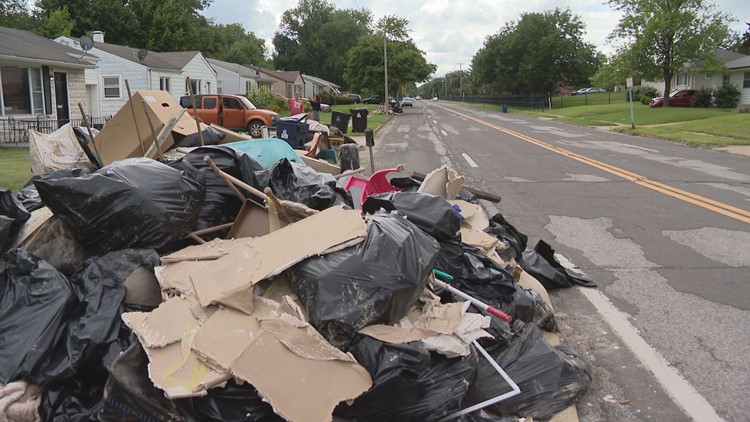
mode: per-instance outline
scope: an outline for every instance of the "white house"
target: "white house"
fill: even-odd
[[[81,119],[81,114],[77,105],[81,103],[86,110],[87,106],[84,87],[84,71],[95,68],[97,57],[89,56],[82,60],[80,52],[69,48],[64,48],[48,39],[27,31],[12,28],[0,27],[0,120],[4,121],[2,125],[2,141],[17,142],[16,135],[22,135],[26,127],[33,127],[28,124],[24,127],[16,126],[21,122],[29,123],[39,119],[50,121],[57,120],[57,126],[67,123],[68,119]]]
[[[304,82],[304,92],[303,96],[306,98],[313,98],[315,94],[319,94],[322,92],[328,92],[334,95],[339,95],[340,91],[339,90],[340,86],[320,78],[308,75],[302,74],[302,78]]]
[[[95,45],[89,52],[99,58],[98,67],[94,69],[88,69],[86,73],[86,93],[94,116],[112,116],[127,102],[128,98],[125,81],[127,81],[132,93],[138,90],[167,90],[177,102],[181,96],[188,94],[187,80],[190,79],[194,94],[217,93],[217,74],[202,54],[197,51],[175,52],[153,52],[104,42],[104,34],[95,30],[94,37]],[[68,37],[58,37],[55,41],[81,51],[79,39]]]
[[[217,93],[246,95],[253,92],[258,92],[259,87],[260,73],[243,65],[223,61],[215,59],[209,58],[208,61],[216,72],[217,76]]]
[[[750,104],[750,56],[725,50],[718,49],[714,54],[723,64],[726,70],[720,73],[708,73],[703,70],[699,64],[689,64],[685,66],[684,72],[674,75],[671,86],[671,91],[679,89],[719,88],[726,83],[730,83],[737,87],[741,94],[740,100],[740,104]],[[664,95],[664,80],[659,81],[642,81],[642,85],[654,87],[659,93],[659,95]]]

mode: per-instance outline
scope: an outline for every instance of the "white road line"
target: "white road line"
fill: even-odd
[[[469,164],[470,166],[475,168],[478,167],[478,166],[468,154],[464,153],[462,153],[462,155]]]
[[[661,384],[668,395],[674,400],[677,405],[683,409],[692,420],[699,421],[723,421],[708,401],[684,378],[669,363],[662,355],[651,347],[640,335],[637,329],[631,325],[626,316],[614,306],[606,296],[598,290],[584,287],[578,287],[579,292],[591,302],[600,314],[627,346],[630,350],[645,367],[652,372],[657,381]]]
[[[443,136],[448,136],[447,132],[446,131],[441,129],[441,134],[442,132]]]
[[[437,125],[437,121],[435,120],[433,120],[433,124]]]
[[[642,147],[629,144],[621,144],[628,147],[646,151],[650,152],[659,153],[660,151],[655,150]]]

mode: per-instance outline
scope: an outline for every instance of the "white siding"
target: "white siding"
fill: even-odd
[[[743,88],[744,78],[745,72],[750,72],[750,68],[748,69],[742,69],[734,70],[731,74],[730,79],[730,83],[734,84],[739,90],[741,94],[740,99],[740,104],[750,105],[750,88]]]
[[[183,75],[178,71],[171,71],[156,69],[151,70],[150,90],[160,90],[162,77],[169,78],[169,92],[176,102],[178,102],[183,93],[185,81]]]
[[[183,68],[182,75],[182,79],[179,86],[175,84],[172,91],[179,90],[183,91],[177,97],[179,100],[179,96],[186,95],[185,88],[185,79],[188,77],[192,79],[201,81],[200,90],[194,94],[208,94],[217,93],[217,76],[214,70],[201,54],[196,54],[190,62]]]

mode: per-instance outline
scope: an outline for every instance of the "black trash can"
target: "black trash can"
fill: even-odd
[[[344,134],[348,133],[348,129],[350,114],[345,113],[336,111],[332,111],[331,125],[336,127]]]
[[[349,110],[351,114],[352,118],[352,128],[353,132],[364,132],[367,127],[367,117],[369,112],[367,108],[355,108]]]
[[[281,118],[277,120],[276,137],[285,141],[294,149],[304,149],[307,133],[310,125],[302,122],[306,116],[302,115],[301,119],[298,115],[289,117]]]

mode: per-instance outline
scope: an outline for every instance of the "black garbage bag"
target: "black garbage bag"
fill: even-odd
[[[4,253],[7,249],[11,247],[14,241],[24,224],[30,217],[29,213],[22,204],[15,198],[9,189],[0,188],[0,253]]]
[[[105,386],[104,393],[98,413],[99,420],[103,422],[181,421],[195,421],[200,419],[193,416],[187,400],[168,400],[162,391],[155,387],[148,376],[148,359],[140,343],[136,340],[130,347],[115,360],[111,368],[109,377]]]
[[[462,256],[463,265],[460,274],[453,274],[454,280],[448,282],[463,292],[499,309],[512,301],[512,296],[516,293],[515,282],[511,274],[497,262],[491,259],[480,249],[467,244],[461,244],[464,252]]]
[[[4,255],[2,264],[4,268],[0,282],[0,363],[0,385],[23,378],[41,386],[47,379],[43,371],[56,353],[56,347],[65,340],[67,325],[76,313],[77,299],[73,286],[67,278],[46,262],[21,249],[12,249]]]
[[[104,367],[97,365],[88,365],[81,368],[75,376],[62,384],[44,390],[41,397],[41,403],[39,409],[41,420],[46,421],[98,421],[97,415],[108,373]]]
[[[220,132],[212,127],[206,126],[204,130],[199,133],[196,133],[186,136],[181,140],[171,147],[173,148],[184,147],[196,147],[214,145],[219,144],[226,136],[224,133]],[[201,134],[202,136],[203,145],[201,145]]]
[[[132,158],[115,162],[91,174],[80,177],[49,180],[38,180],[34,182],[44,203],[74,230],[80,242],[90,251],[100,254],[115,250],[130,248],[156,249],[160,252],[166,252],[192,230],[205,195],[204,181],[202,177],[195,179],[188,173],[181,172],[157,161],[143,158]]]
[[[520,266],[539,281],[546,289],[565,288],[571,287],[574,283],[586,287],[597,287],[596,283],[584,273],[579,272],[563,267],[554,256],[555,251],[551,246],[542,240],[539,240],[533,250],[524,251],[522,258],[519,262]]]
[[[461,222],[458,214],[451,204],[443,198],[438,196],[414,192],[387,192],[389,193],[376,194],[367,198],[362,206],[363,213],[372,214],[376,212],[381,208],[389,212],[395,210],[404,215],[414,224],[440,242],[461,241]]]
[[[71,276],[82,269],[85,262],[91,255],[80,243],[71,229],[58,217],[53,215],[17,243],[19,247],[46,261],[66,276]]]
[[[383,213],[370,217],[367,236],[364,242],[344,250],[306,260],[291,269],[291,284],[309,315],[310,321],[332,344],[339,346],[351,340],[357,330],[374,323],[392,324],[401,319],[416,301],[426,286],[427,279],[433,268],[438,250],[438,243],[399,214]]]
[[[254,187],[259,187],[254,171],[263,171],[263,167],[248,155],[224,146],[196,148],[179,160],[169,163],[168,166],[193,174],[196,179],[198,173],[205,179],[206,194],[193,230],[200,230],[224,224],[233,222],[237,216],[243,204],[242,202],[229,187],[226,182],[214,173],[208,164],[203,161],[205,156],[209,156],[220,170]],[[218,237],[223,237],[226,232],[217,232],[202,236],[206,241]],[[245,197],[252,198],[262,203],[262,201],[242,189],[238,188]]]
[[[535,420],[547,420],[555,413],[568,407],[585,394],[592,380],[590,366],[571,350],[563,346],[553,347],[544,339],[540,330],[533,324],[525,324],[517,333],[509,348],[500,352],[490,352],[497,362],[520,388],[521,394],[488,407],[493,411],[505,416],[519,415],[525,417],[531,417]],[[476,377],[465,400],[470,404],[477,403],[495,397],[508,391],[508,386],[492,368],[489,362],[480,359]]]
[[[461,404],[470,384],[474,378],[478,363],[476,353],[463,358],[447,358],[441,355],[427,351],[422,342],[414,342],[403,344],[390,344],[362,335],[349,351],[353,354],[357,361],[369,371],[374,384],[367,392],[355,399],[351,405],[341,404],[333,414],[361,421],[436,421],[461,409]]]
[[[282,422],[286,420],[275,413],[271,405],[263,400],[255,388],[248,384],[238,384],[231,380],[224,386],[211,389],[206,396],[192,399],[193,414],[203,422]]]
[[[27,211],[31,212],[44,207],[42,200],[34,184],[34,181],[42,179],[54,179],[72,177],[79,177],[88,173],[85,169],[76,168],[74,169],[63,169],[32,176],[17,194],[16,197],[23,205]]]
[[[511,302],[502,306],[502,310],[513,317],[515,320],[519,320],[528,323],[532,323],[545,330],[553,332],[557,332],[558,328],[553,310],[551,308],[538,292],[532,289],[524,289],[516,284],[516,291],[511,298]]]
[[[518,261],[521,258],[522,254],[526,248],[528,237],[519,231],[511,224],[506,220],[502,214],[496,213],[490,220],[490,225],[484,231],[491,234],[508,245],[511,251],[511,257]]]
[[[278,161],[274,166],[267,170],[255,172],[261,191],[269,186],[276,197],[282,199],[297,202],[317,210],[323,210],[335,205],[343,205],[353,209],[353,203],[350,193],[336,185],[336,180],[332,175],[318,172],[308,166],[295,163],[285,158]]]

